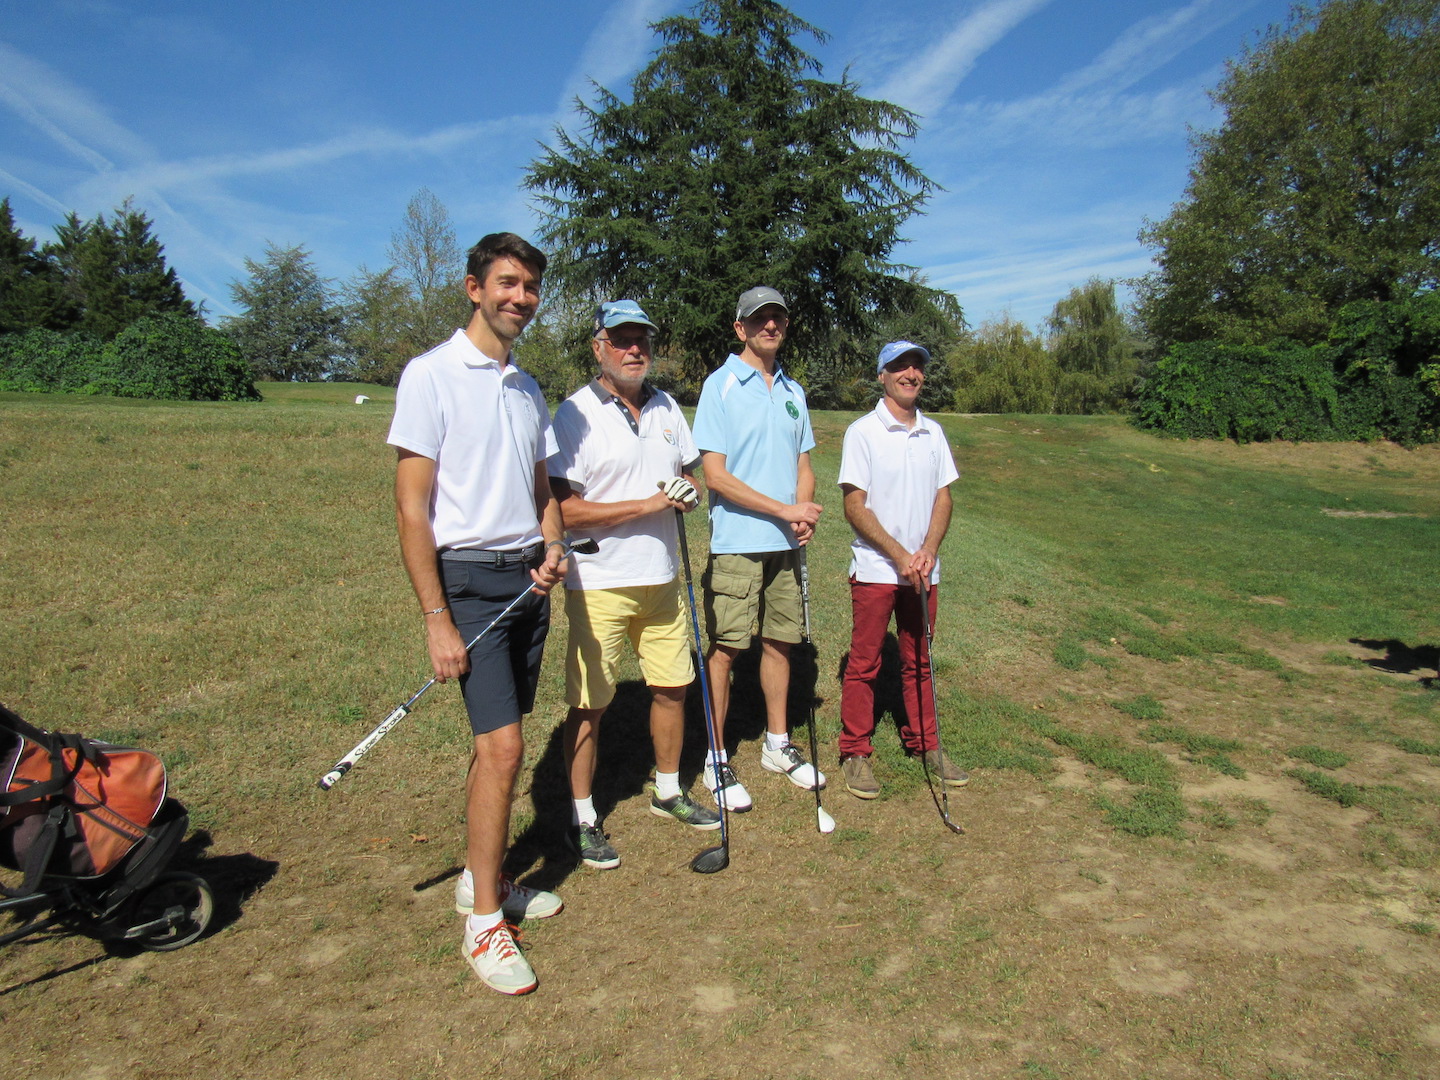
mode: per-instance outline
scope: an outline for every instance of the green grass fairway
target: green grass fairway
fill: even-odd
[[[524,929],[541,989],[516,1002],[479,987],[462,962],[449,893],[462,859],[461,790],[469,737],[454,688],[439,687],[330,793],[315,780],[428,676],[421,617],[399,561],[391,498],[394,454],[384,443],[395,391],[373,386],[264,384],[261,404],[187,404],[0,394],[0,699],[36,724],[147,745],[163,754],[197,831],[181,861],[212,878],[222,898],[218,930],[176,954],[109,955],[95,941],[62,932],[0,951],[0,1007],[11,1073],[122,1079],[207,1075],[261,1077],[737,1077],[1416,1077],[1430,1074],[1440,1049],[1440,872],[1440,603],[1440,447],[1166,442],[1105,417],[941,416],[961,471],[944,562],[934,657],[946,747],[974,777],[948,804],[967,834],[949,835],[896,734],[898,658],[890,647],[878,705],[876,801],[847,795],[835,759],[841,665],[849,641],[848,532],[835,479],[847,413],[814,415],[823,523],[809,555],[816,657],[797,656],[790,716],[803,747],[811,680],[835,834],[815,833],[813,796],[758,768],[759,699],[754,663],[742,660],[727,733],[757,809],[732,818],[732,866],[713,877],[689,873],[689,858],[716,840],[648,814],[645,694],[633,662],[603,728],[598,801],[624,864],[613,872],[577,867],[558,841],[569,815],[559,756],[566,626],[558,605],[514,815],[513,871],[565,895],[564,915]],[[683,781],[694,778],[704,739],[698,695],[691,693]],[[708,545],[702,513],[688,519],[697,583]]]

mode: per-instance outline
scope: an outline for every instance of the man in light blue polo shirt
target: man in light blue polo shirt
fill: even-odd
[[[739,299],[733,330],[743,347],[705,380],[693,425],[710,499],[711,553],[703,581],[705,613],[711,644],[706,660],[720,753],[711,751],[702,774],[706,785],[733,811],[750,810],[753,801],[728,762],[723,735],[734,658],[749,645],[756,626],[763,641],[760,680],[766,706],[767,734],[760,758],[763,769],[784,774],[801,788],[823,787],[826,779],[790,744],[786,710],[790,669],[789,648],[801,640],[801,604],[795,552],[811,539],[823,507],[814,501],[815,479],[808,454],[814,443],[803,389],[780,369],[776,358],[789,326],[788,306],[776,289],[762,286],[748,290]]]

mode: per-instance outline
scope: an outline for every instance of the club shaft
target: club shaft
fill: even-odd
[[[704,715],[706,721],[707,735],[712,761],[719,763],[721,749],[717,727],[714,718],[707,671],[707,660],[703,648],[694,591],[692,570],[685,519],[681,511],[677,507],[675,514],[696,653],[697,666],[701,685]],[[721,831],[721,846],[728,852],[728,817],[723,785],[719,784],[718,765],[717,778],[716,800],[720,815]]]
[[[808,564],[806,546],[797,547],[797,556],[802,600],[803,637],[808,650],[816,661],[818,670],[818,661],[811,636]],[[814,695],[814,688],[810,687],[807,695],[809,702],[809,741],[812,769],[815,775],[814,791],[817,815],[817,827],[823,832],[821,825],[823,807],[819,779],[818,748]]]
[[[319,780],[318,785],[322,790],[328,790],[337,782],[392,729],[409,713],[417,701],[440,679],[433,675],[418,691],[391,713],[348,753],[337,762],[333,769]],[[535,586],[526,586],[492,621],[464,646],[466,655],[516,607],[535,591]],[[561,562],[576,550],[593,551],[595,543],[588,539],[580,539],[566,545],[561,556]]]

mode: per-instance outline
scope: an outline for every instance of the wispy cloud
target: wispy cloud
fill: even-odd
[[[1006,36],[1017,25],[1051,0],[990,0],[964,17],[952,30],[918,58],[905,64],[900,72],[875,90],[871,96],[901,105],[923,116],[932,115],[943,106],[983,54]]]
[[[664,16],[671,5],[664,0],[617,0],[602,17],[583,48],[576,66],[571,72],[556,106],[556,123],[563,125],[574,116],[574,103],[577,98],[588,101],[592,98],[593,83],[618,93],[623,89],[618,85],[639,68],[656,42],[649,26]]]
[[[151,148],[130,131],[114,121],[93,98],[48,66],[0,41],[0,99],[22,119],[85,164],[98,171],[112,169],[114,157],[134,158],[148,155]]]

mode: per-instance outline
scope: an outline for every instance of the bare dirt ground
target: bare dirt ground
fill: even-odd
[[[1440,892],[1432,860],[1413,853],[1434,842],[1434,804],[1409,827],[1381,824],[1372,810],[1318,799],[1285,774],[1285,748],[1315,735],[1286,723],[1299,697],[1320,693],[1341,727],[1367,723],[1434,742],[1434,721],[1392,708],[1434,672],[1374,670],[1384,651],[1338,642],[1356,661],[1347,667],[1313,646],[1295,647],[1285,661],[1315,674],[1297,691],[1268,673],[1136,660],[1043,685],[1007,677],[992,688],[1090,731],[1135,725],[1106,702],[1149,691],[1175,719],[1205,714],[1208,731],[1243,741],[1244,780],[1222,775],[1174,754],[1187,804],[1215,815],[1187,823],[1187,840],[1133,838],[1101,824],[1094,794],[1120,783],[1060,752],[1050,776],[982,771],[949,802],[967,835],[946,833],[924,788],[865,804],[833,785],[826,800],[840,827],[831,837],[816,834],[812,796],[759,769],[753,741],[739,749],[758,808],[732,818],[733,864],[713,877],[690,873],[687,860],[714,840],[648,814],[639,774],[625,774],[618,746],[641,733],[633,703],[611,731],[607,827],[625,859],[615,872],[576,868],[556,841],[557,743],[532,723],[533,785],[518,799],[514,869],[564,894],[566,911],[524,930],[541,989],[525,999],[505,999],[476,983],[458,957],[460,919],[450,909],[459,838],[456,756],[404,758],[416,771],[402,782],[372,762],[327,797],[317,792],[296,807],[254,806],[232,817],[221,840],[189,856],[226,898],[217,931],[176,954],[112,955],[84,936],[47,936],[0,952],[0,998],[8,1074],[103,1080],[184,1077],[866,1077],[899,1073],[985,1077],[1429,1077],[1440,1060]],[[1439,760],[1364,741],[1343,778],[1430,792],[1440,780]],[[822,684],[822,733],[839,696]]]
[[[460,794],[466,749],[452,687],[429,699],[332,793],[316,791],[313,780],[394,703],[302,739],[282,729],[310,705],[292,681],[234,690],[261,701],[274,726],[197,732],[216,760],[190,766],[225,799],[178,790],[203,826],[179,861],[213,881],[221,906],[212,934],[177,953],[125,955],[80,935],[53,933],[0,949],[3,1076],[85,1080],[224,1078],[714,1078],[718,1080],[961,1076],[979,1078],[1429,1078],[1440,1074],[1440,758],[1396,743],[1440,744],[1435,642],[1247,640],[1284,664],[1280,673],[1195,657],[1164,663],[1086,643],[1112,664],[1067,671],[1052,659],[1054,638],[1021,632],[983,643],[973,664],[938,637],[942,716],[960,716],[960,696],[1006,702],[1075,731],[1160,749],[1174,767],[1188,814],[1181,838],[1131,836],[1106,823],[1101,797],[1130,798],[1135,788],[1035,734],[1046,769],[980,769],[948,802],[967,834],[946,832],[915,769],[882,760],[883,798],[861,803],[833,782],[824,800],[840,827],[829,837],[816,833],[813,796],[758,768],[758,725],[741,705],[729,725],[757,809],[732,818],[732,865],[719,875],[692,874],[688,860],[716,839],[649,814],[643,694],[630,682],[606,719],[598,800],[624,865],[610,872],[578,867],[559,841],[567,817],[553,704],[527,722],[527,772],[515,809],[512,870],[566,898],[562,915],[523,928],[541,987],[527,998],[507,999],[479,985],[463,962],[451,893],[461,858]],[[1440,450],[1188,444],[1187,454],[1307,469],[1361,467],[1410,474],[1418,490],[1440,482]],[[1146,694],[1164,707],[1164,722],[1239,742],[1229,776],[1170,743],[1144,743],[1141,722],[1113,707]],[[1305,789],[1291,751],[1308,743],[1344,753],[1349,762],[1326,774],[1371,798],[1348,807]],[[839,695],[833,672],[845,643],[818,634],[820,737],[833,747]],[[704,739],[693,692],[683,779],[694,777]],[[402,591],[386,535],[384,611]],[[195,689],[221,701],[224,676],[207,673]],[[561,653],[563,618],[550,642],[547,670]],[[804,702],[791,713],[804,740]]]

